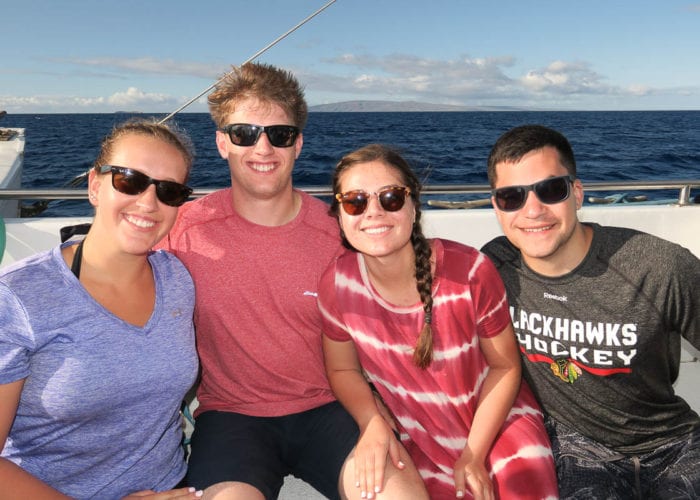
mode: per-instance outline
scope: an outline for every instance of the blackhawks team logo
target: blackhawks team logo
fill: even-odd
[[[559,359],[554,361],[550,364],[550,368],[555,376],[568,383],[573,384],[582,373],[581,369],[568,359]]]

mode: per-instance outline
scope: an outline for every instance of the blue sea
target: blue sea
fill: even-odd
[[[536,123],[552,127],[564,133],[572,143],[577,160],[579,176],[584,181],[700,179],[700,111],[558,112],[501,111],[491,112],[310,113],[302,153],[295,167],[294,180],[296,186],[328,186],[334,165],[343,154],[371,142],[387,143],[400,148],[428,184],[487,184],[486,159],[492,145],[500,134],[513,126]],[[98,151],[101,138],[117,123],[127,119],[132,115],[118,114],[71,114],[7,115],[2,121],[3,127],[25,127],[26,136],[23,188],[60,188],[89,168]],[[230,182],[227,164],[219,156],[214,143],[215,126],[207,113],[181,113],[173,119],[190,134],[195,146],[196,159],[190,183],[195,189],[227,186]],[[87,201],[57,201],[51,202],[44,216],[90,215],[92,210]]]

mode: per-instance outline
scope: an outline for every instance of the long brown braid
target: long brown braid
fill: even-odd
[[[420,191],[422,186],[418,178],[406,160],[394,149],[388,146],[380,144],[371,144],[345,155],[336,166],[333,177],[333,187],[334,195],[341,192],[340,187],[340,179],[343,173],[357,164],[378,161],[398,171],[404,185],[410,189],[410,196],[414,204],[415,212],[415,221],[412,228],[411,241],[415,255],[415,270],[416,286],[420,296],[424,311],[424,322],[416,343],[413,355],[413,361],[418,367],[425,369],[431,364],[433,356],[432,312],[433,302],[432,294],[431,249],[430,244],[423,234],[420,221],[421,217]],[[340,204],[334,196],[331,203],[330,212],[335,217],[339,216]],[[342,243],[348,248],[357,251],[350,244],[341,230]]]

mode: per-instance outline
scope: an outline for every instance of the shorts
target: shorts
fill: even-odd
[[[228,481],[243,482],[253,486],[263,493],[266,499],[276,499],[287,475],[292,475],[308,483],[329,499],[339,499],[338,486],[341,469],[346,459],[356,444],[359,436],[359,430],[354,420],[337,401],[299,413],[277,417],[260,417],[220,411],[207,411],[197,416],[191,443],[191,450],[186,483],[200,490],[220,482]]]
[[[700,427],[689,434],[660,446],[654,451],[637,455],[620,454],[550,418],[544,421],[550,436],[558,475],[560,496],[562,500],[576,500],[584,498],[607,499],[689,499],[700,498]]]

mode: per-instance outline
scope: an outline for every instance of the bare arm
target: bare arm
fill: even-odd
[[[402,469],[404,465],[399,458],[400,446],[391,428],[379,411],[373,394],[363,374],[353,341],[341,342],[335,341],[323,335],[323,345],[327,376],[335,396],[354,418],[360,429],[360,437],[354,453],[355,481],[363,492],[374,492],[383,487],[387,454],[396,468]]]
[[[465,486],[468,485],[476,499],[494,499],[493,487],[485,467],[485,459],[512,406],[519,389],[521,380],[521,362],[512,325],[510,325],[495,337],[480,339],[480,347],[489,366],[489,370],[482,387],[478,404],[467,443],[455,466],[455,480],[457,491],[463,491]]]
[[[69,498],[46,484],[8,460],[0,457],[0,484],[6,485],[0,491],[0,500],[39,498],[48,500],[55,499],[65,499]],[[24,383],[24,379],[17,381],[0,385],[0,443],[4,446],[15,417],[21,393]]]

